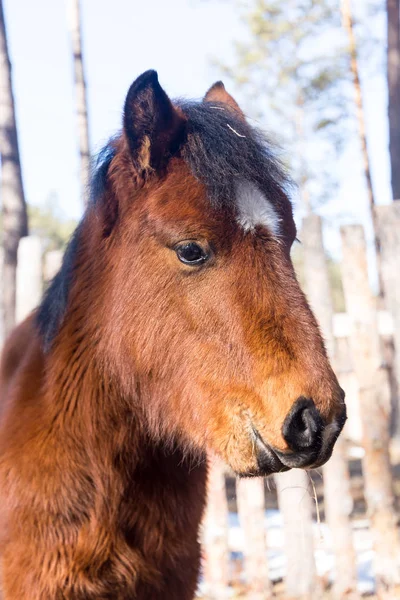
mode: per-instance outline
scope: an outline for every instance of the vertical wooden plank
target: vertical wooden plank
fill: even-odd
[[[28,236],[21,239],[18,248],[18,255],[17,274],[16,281],[17,285],[16,292],[16,321],[19,322],[26,318],[31,311],[39,304],[42,293],[42,244],[41,239],[37,236]]]
[[[380,598],[394,598],[394,587],[400,583],[400,542],[397,526],[397,517],[394,506],[394,497],[389,452],[389,390],[387,372],[382,366],[378,328],[376,303],[369,286],[365,237],[362,226],[353,225],[341,228],[343,256],[342,265],[343,285],[347,310],[353,322],[353,329],[350,339],[354,369],[359,382],[364,452],[363,467],[365,482],[365,492],[375,552],[375,568],[377,592]]]
[[[61,266],[62,262],[63,254],[61,250],[54,250],[46,253],[44,259],[44,279],[46,283],[52,280],[59,270]]]
[[[5,333],[4,310],[4,295],[3,291],[4,281],[3,273],[4,261],[4,251],[2,247],[0,247],[0,351],[2,347],[5,340]]]
[[[203,572],[206,597],[213,600],[221,600],[229,596],[229,559],[228,536],[228,508],[226,496],[224,466],[221,460],[213,457],[209,464],[208,481],[208,500],[205,518],[203,524]]]
[[[333,585],[332,594],[333,598],[340,600],[346,595],[354,594],[357,588],[356,569],[356,561],[353,543],[350,516],[352,509],[352,499],[350,489],[350,479],[346,453],[345,432],[344,431],[336,444],[332,457],[324,467],[324,496],[326,507],[326,518],[331,531],[336,571],[336,577]],[[323,244],[322,225],[321,217],[311,214],[303,219],[302,230],[305,286],[309,302],[320,325],[330,359],[335,368],[334,354],[335,346],[333,331],[333,307],[327,263]],[[336,501],[339,496],[341,501]]]
[[[279,473],[275,477],[278,493],[279,508],[283,516],[284,538],[284,546],[286,562],[285,591],[285,600],[300,599],[315,600],[322,597],[320,586],[317,578],[314,554],[314,549],[312,515],[312,500],[309,487],[310,482],[307,474],[304,470],[294,469],[287,472]]]
[[[332,588],[332,597],[336,600],[348,599],[358,597],[357,586],[357,575],[356,556],[353,543],[353,535],[350,517],[353,509],[353,501],[350,488],[350,479],[348,465],[346,457],[346,438],[342,435],[338,440],[332,456],[323,469],[324,485],[324,497],[326,520],[330,529],[335,560],[335,576]]]
[[[269,579],[267,553],[265,518],[264,480],[260,478],[238,480],[236,488],[239,520],[244,536],[244,565],[246,580],[246,599],[251,600],[265,600],[272,597],[272,587]]]
[[[304,274],[305,292],[321,328],[328,354],[331,360],[334,355],[333,318],[333,308],[329,277],[323,241],[321,217],[315,214],[310,214],[303,219],[302,226],[302,243],[304,266]]]
[[[397,380],[398,393],[397,404],[397,415],[400,415],[400,267],[399,263],[400,251],[400,202],[395,202],[390,205],[376,207],[377,221],[379,229],[381,241],[381,263],[386,305],[392,316],[393,320],[393,336],[395,348],[394,367],[394,373]],[[397,417],[396,430],[396,436],[400,442],[400,419]]]

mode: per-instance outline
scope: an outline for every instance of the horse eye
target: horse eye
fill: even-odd
[[[185,264],[192,266],[196,266],[203,263],[208,259],[208,255],[200,245],[194,242],[187,242],[182,244],[181,244],[175,248],[176,253],[180,261]]]

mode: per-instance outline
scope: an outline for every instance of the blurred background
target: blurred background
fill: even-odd
[[[85,207],[91,160],[120,125],[123,102],[129,85],[143,70],[157,69],[161,83],[171,97],[201,98],[215,80],[222,79],[251,122],[266,130],[282,149],[282,156],[298,185],[293,195],[299,242],[293,247],[293,258],[299,278],[320,323],[331,358],[347,397],[349,419],[330,462],[321,471],[291,471],[266,480],[236,480],[215,457],[210,457],[209,501],[202,531],[204,558],[198,597],[212,599],[236,597],[260,600],[276,597],[288,599],[352,599],[369,596],[391,600],[400,597],[400,535],[399,530],[400,454],[400,49],[399,0],[112,0],[0,0],[0,93],[1,215],[0,348],[8,332],[38,304],[44,288],[59,268],[63,250]]]

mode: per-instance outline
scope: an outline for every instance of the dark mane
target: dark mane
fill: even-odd
[[[180,101],[177,103],[188,119],[186,140],[180,150],[181,156],[188,164],[194,176],[206,186],[211,202],[216,206],[234,206],[236,184],[240,181],[249,181],[257,185],[279,209],[290,188],[291,181],[284,167],[277,157],[275,148],[264,135],[237,116],[223,104]],[[67,247],[60,270],[52,281],[44,296],[37,313],[37,321],[45,350],[49,348],[61,325],[66,311],[80,234],[81,226],[79,224]],[[90,189],[90,203],[94,204],[100,200],[105,191],[109,166],[115,154],[115,141],[113,137],[99,153],[94,166]]]
[[[79,224],[72,236],[65,251],[61,267],[59,271],[53,279],[45,293],[37,311],[36,320],[42,338],[44,350],[48,350],[62,323],[67,307],[69,292],[72,281],[76,256],[79,246],[79,241],[81,224]]]
[[[90,188],[90,194],[89,196],[90,202],[95,204],[98,199],[102,197],[105,191],[108,172],[109,167],[113,158],[114,158],[116,152],[115,143],[118,136],[113,136],[108,142],[100,151],[95,159],[93,167]]]
[[[37,322],[42,339],[44,349],[48,350],[62,323],[67,307],[69,292],[72,281],[75,262],[80,240],[79,241],[83,218],[81,222],[77,227],[70,240],[65,251],[61,267],[59,271],[51,282],[43,297],[37,313]],[[114,138],[113,137],[99,153],[93,165],[89,199],[90,203],[94,203],[104,194],[109,166],[115,154]]]
[[[252,182],[267,195],[269,201],[279,206],[283,198],[287,196],[292,184],[290,177],[277,155],[277,148],[261,131],[251,126],[223,104],[212,102],[180,102],[179,105],[188,118],[188,138],[182,149],[182,155],[196,177],[206,185],[211,200],[216,206],[231,205],[235,202],[235,192],[236,184],[241,181]]]

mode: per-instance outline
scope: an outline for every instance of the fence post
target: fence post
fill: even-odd
[[[283,518],[284,544],[286,563],[285,590],[285,599],[316,599],[321,597],[321,590],[317,577],[314,554],[314,548],[312,514],[312,500],[309,487],[309,478],[305,471],[296,469],[274,475],[278,493],[278,504]]]
[[[331,531],[336,573],[332,592],[335,599],[340,600],[345,596],[354,595],[357,588],[356,561],[353,543],[350,516],[352,509],[352,500],[345,439],[342,433],[337,442],[332,457],[323,468],[324,482],[324,496],[326,508],[326,519]],[[311,213],[303,219],[302,228],[305,285],[308,299],[321,328],[329,357],[335,367],[334,354],[335,342],[333,332],[333,308],[331,290],[322,233],[322,221],[320,216]]]
[[[4,251],[1,245],[0,247],[0,304],[0,351],[2,347],[5,340],[4,314],[3,298],[4,294],[3,293],[4,279],[3,275],[4,255]]]
[[[203,524],[203,569],[206,597],[213,600],[220,600],[228,597],[229,573],[228,523],[228,508],[226,495],[224,465],[219,459],[213,456],[209,463],[208,480],[208,499],[205,518]]]
[[[389,205],[375,207],[379,232],[379,236],[381,241],[381,264],[386,303],[393,319],[393,336],[395,347],[394,368],[394,372],[397,382],[398,397],[397,400],[397,411],[396,436],[400,441],[400,325],[400,269],[399,265],[400,249],[400,201],[396,201]]]
[[[397,518],[394,506],[394,496],[389,451],[389,389],[387,371],[382,367],[376,305],[376,300],[372,295],[369,284],[365,236],[361,225],[341,227],[342,247],[343,252],[342,269],[343,285],[347,311],[353,322],[353,326],[350,341],[354,369],[359,382],[364,455],[363,468],[365,483],[365,493],[375,551],[375,570],[378,598],[393,598],[394,587],[400,583],[400,542],[397,527]]]
[[[272,586],[269,579],[267,553],[265,518],[265,504],[264,481],[261,477],[260,478],[237,480],[236,491],[239,521],[244,535],[244,567],[246,578],[246,599],[251,600],[265,600],[272,596]]]
[[[44,278],[45,282],[51,281],[60,269],[62,263],[63,253],[61,250],[54,250],[46,253],[44,259]]]
[[[42,293],[42,244],[41,239],[37,236],[22,237],[19,243],[18,250],[18,257],[16,279],[16,322],[18,323],[25,319],[32,310],[39,304]]]

